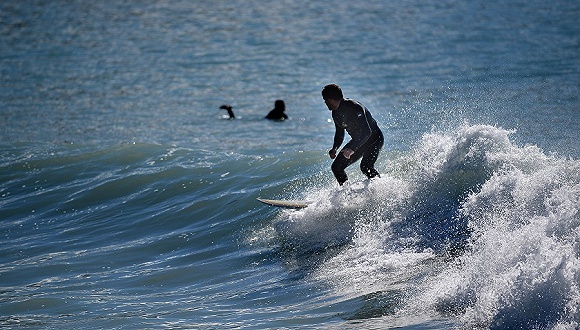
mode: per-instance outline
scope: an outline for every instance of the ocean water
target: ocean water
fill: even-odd
[[[577,329],[580,325],[580,146],[580,2],[572,0],[308,1],[300,0],[62,1],[0,1],[0,326],[7,329],[478,329]],[[367,105],[385,134],[385,145],[377,164],[381,179],[366,180],[355,165],[348,169],[349,183],[340,188],[332,177],[328,152],[335,131],[319,92],[327,83],[341,84],[346,95]],[[313,204],[302,210],[279,209],[258,203],[256,197],[309,200]],[[284,99],[290,119],[280,122],[263,119],[277,99]],[[227,120],[221,104],[232,104],[237,119]]]

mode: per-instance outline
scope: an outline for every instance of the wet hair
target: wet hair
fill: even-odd
[[[328,84],[323,88],[322,93],[322,97],[325,99],[343,100],[343,94],[341,88],[336,84]]]

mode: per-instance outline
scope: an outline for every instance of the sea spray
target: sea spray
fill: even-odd
[[[463,192],[468,195],[459,201],[459,208],[455,216],[468,224],[470,234],[469,245],[464,254],[446,265],[444,271],[423,283],[425,291],[416,297],[415,302],[424,311],[430,303],[438,313],[445,315],[456,315],[463,324],[496,329],[515,328],[575,328],[579,322],[578,256],[579,226],[578,209],[580,193],[580,162],[547,156],[539,148],[531,146],[517,147],[505,139],[506,131],[486,128],[486,135],[501,143],[484,143],[489,146],[479,158],[488,174],[483,182],[472,189]]]
[[[375,310],[362,311],[356,315],[384,316],[394,319],[405,318],[408,314],[452,317],[465,326],[500,328],[527,327],[574,327],[579,321],[578,255],[579,229],[578,209],[580,192],[580,165],[578,161],[545,155],[541,149],[531,146],[516,146],[509,138],[511,132],[490,125],[463,126],[454,133],[426,134],[412,154],[390,161],[393,165],[404,164],[407,170],[385,173],[381,179],[354,183],[342,189],[322,188],[308,194],[318,202],[305,210],[280,213],[276,228],[287,246],[299,247],[302,251],[323,250],[333,247],[332,252],[310,264],[311,278],[334,287],[336,295],[342,299],[372,295],[376,299],[395,302],[387,305],[373,304]]]
[[[578,246],[579,234],[580,164],[574,160],[566,160],[545,156],[538,148],[513,148],[511,153],[505,157],[503,169],[495,173],[483,186],[479,192],[472,193],[462,206],[461,213],[468,220],[473,232],[470,251],[459,258],[458,265],[444,272],[433,281],[434,289],[429,292],[430,298],[440,310],[456,312],[464,323],[495,328],[575,328],[580,320],[578,306],[580,302]]]

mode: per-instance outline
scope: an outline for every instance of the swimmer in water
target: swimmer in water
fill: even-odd
[[[230,119],[235,119],[235,117],[232,106],[228,105],[223,105],[219,107],[221,108],[219,109],[224,109],[228,112],[229,118]]]
[[[288,119],[288,116],[284,113],[285,109],[285,104],[283,100],[276,100],[274,109],[273,109],[269,112],[265,118],[267,119],[276,120],[283,120]]]

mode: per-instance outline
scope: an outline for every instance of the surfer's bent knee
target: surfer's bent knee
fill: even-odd
[[[343,162],[339,161],[338,162],[338,158],[331,164],[331,169],[335,177],[340,185],[342,185],[346,180],[347,182],[347,176],[345,170],[346,166],[343,165],[348,165]]]

